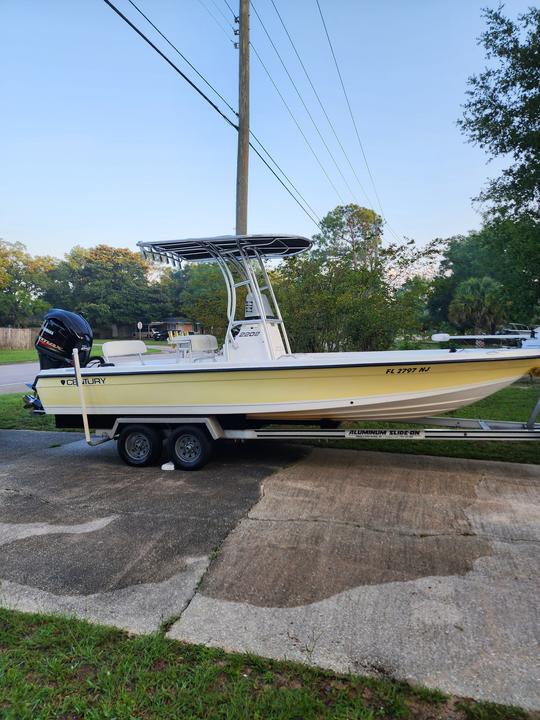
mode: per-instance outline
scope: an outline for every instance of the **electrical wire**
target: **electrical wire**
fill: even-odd
[[[223,18],[226,24],[232,28],[234,32],[234,28],[231,24],[229,19],[227,15],[222,9],[220,5],[215,1],[217,0],[209,0]]]
[[[232,127],[238,131],[238,125],[234,122],[172,61],[133,23],[109,0],[102,0],[159,55],[228,123]],[[292,198],[317,227],[320,227],[320,220],[315,219],[311,213],[303,205],[270,165],[255,146],[250,141],[250,146],[265,165],[285,189]],[[302,199],[303,197],[279,166],[259,140],[255,138],[256,141]],[[167,38],[144,16],[165,40]],[[181,57],[185,57],[172,44],[168,41],[171,46],[176,50]],[[216,93],[218,92],[205,80],[206,84]],[[316,214],[307,202],[306,204],[315,215]],[[196,72],[201,78],[203,77],[197,70]],[[186,60],[193,69],[193,66]]]
[[[227,116],[198,86],[176,65],[137,27],[109,0],[102,0],[120,17],[150,46],[198,93],[227,123],[236,129],[239,127],[232,121]]]
[[[359,133],[357,125],[351,106],[340,69],[337,60],[320,4],[319,0],[315,0],[317,5],[324,29],[340,82],[358,142],[377,200],[382,214],[384,216],[382,205],[375,184],[373,177]]]
[[[281,64],[296,92],[300,100],[317,133],[328,153],[332,161],[348,190],[354,198],[354,193],[336,160],[334,156],[304,100],[295,82],[275,44],[261,17],[252,1],[250,0],[250,4],[268,39]]]
[[[198,0],[199,3],[222,31],[231,43],[234,45],[234,41],[230,38],[229,33],[218,18],[213,14],[208,6],[202,0]]]
[[[372,201],[364,187],[339,137],[325,107],[305,65],[277,6],[274,0],[270,0],[297,58],[308,81],[322,111],[343,154],[350,168],[354,175],[363,194],[367,200],[369,205],[373,205]]]
[[[169,45],[189,66],[197,75],[224,103],[235,115],[239,115],[228,101],[223,96],[197,69],[189,60],[169,39],[136,4],[133,0],[127,0],[135,9]],[[274,165],[313,214],[320,220],[316,212],[284,171],[256,135],[250,130],[251,136]]]
[[[232,14],[235,22],[238,22],[238,17],[237,15],[229,3],[228,0],[224,0],[225,3]]]
[[[137,6],[133,0],[127,0],[135,9],[167,43],[188,65],[196,74],[219,98],[235,115],[237,115],[236,111],[217,89],[206,79],[188,59],[161,31],[141,9]]]
[[[257,155],[270,171],[276,178],[304,212],[320,230],[321,228],[321,223],[320,219],[315,219],[306,209],[295,196],[273,169],[269,164],[262,156],[255,146],[250,142],[250,147]]]
[[[315,150],[307,137],[303,131],[299,123],[290,107],[282,94],[264,62],[254,45],[250,41],[250,45],[254,53],[267,75],[297,128],[301,134],[305,142],[328,181],[342,203],[343,199],[339,191],[326,170]]]
[[[250,135],[263,151],[290,185],[310,211],[315,216],[316,220],[315,224],[320,226],[321,220],[317,213],[290,179],[284,171],[257,137],[250,130]],[[251,144],[249,145],[255,150]]]
[[[319,0],[316,0],[316,2],[328,42],[343,92],[354,128],[357,139],[371,182],[379,207],[383,219],[390,232],[399,243],[401,239],[394,229],[393,229],[385,215],[381,200],[376,187],[375,183],[359,133],[356,122],[338,63],[330,37],[329,33],[320,4]]]

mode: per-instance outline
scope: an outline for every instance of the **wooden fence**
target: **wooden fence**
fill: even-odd
[[[34,346],[34,342],[38,332],[38,328],[4,328],[0,327],[0,349],[32,349]]]

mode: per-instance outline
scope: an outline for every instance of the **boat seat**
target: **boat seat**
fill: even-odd
[[[188,336],[191,341],[191,352],[213,352],[217,350],[218,346],[216,337],[212,335],[192,335]]]
[[[215,354],[218,348],[217,338],[212,335],[192,334],[194,335],[180,335],[169,338],[169,344],[175,347],[177,360],[179,360],[181,356],[186,359],[191,359],[195,360],[194,354],[199,353],[203,355],[203,357],[197,359],[204,359],[205,355],[211,354]]]
[[[102,348],[102,353],[105,360],[108,364],[111,358],[125,356],[132,356],[137,355],[144,366],[144,362],[142,355],[147,352],[147,348],[144,342],[140,340],[122,340],[120,341],[111,341],[103,343]]]

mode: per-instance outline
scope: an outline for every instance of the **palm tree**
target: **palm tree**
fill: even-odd
[[[500,324],[506,321],[509,303],[505,299],[502,285],[489,277],[476,278],[472,277],[464,281],[457,287],[449,307],[448,315],[451,322],[458,326],[462,330],[472,330],[477,333],[488,332],[494,332]]]

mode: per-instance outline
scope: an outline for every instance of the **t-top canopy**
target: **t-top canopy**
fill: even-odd
[[[298,254],[308,249],[312,244],[310,240],[302,236],[286,235],[231,235],[206,238],[193,238],[155,242],[138,242],[144,256],[163,262],[177,262],[181,260],[194,261],[212,260],[218,257],[233,257],[237,259],[244,257],[252,258],[258,254],[263,257],[272,258],[284,257]]]

